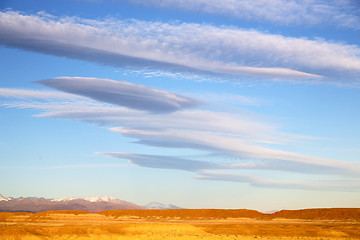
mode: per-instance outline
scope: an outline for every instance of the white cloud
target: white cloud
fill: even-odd
[[[0,44],[7,46],[30,50],[53,55],[85,60],[97,63],[120,67],[149,68],[188,73],[214,74],[227,77],[250,76],[273,79],[293,80],[319,82],[334,82],[340,84],[357,82],[356,78],[360,76],[360,50],[359,46],[327,42],[323,40],[312,40],[281,36],[257,31],[225,27],[218,27],[204,24],[148,22],[132,20],[125,20],[107,19],[102,21],[76,18],[61,18],[36,15],[24,15],[17,12],[0,12]]]
[[[224,105],[230,105],[235,106],[239,105],[246,106],[270,106],[271,104],[270,102],[262,99],[258,98],[251,97],[228,93],[219,93],[221,92],[213,93],[208,93],[204,92],[197,98],[200,98],[209,101],[214,102],[214,104],[225,104],[221,107],[223,108],[230,107]]]
[[[171,79],[184,80],[184,79],[196,81],[198,82],[209,81],[209,79],[205,75],[193,73],[177,72],[171,72],[160,70],[143,69],[131,70],[128,69],[124,71],[123,75],[126,76],[131,75],[140,76],[144,78],[154,78],[154,77],[167,79]],[[223,81],[221,82],[225,81],[220,77],[218,77],[212,76],[212,80],[214,80],[218,82]]]
[[[229,16],[240,19],[245,19],[259,21],[264,21],[286,25],[318,25],[323,24],[327,25],[334,24],[338,26],[357,29],[360,29],[359,4],[356,0],[293,0],[222,0],[220,5],[218,0],[131,0],[127,1],[137,4],[151,5],[157,7],[182,9],[190,11]]]

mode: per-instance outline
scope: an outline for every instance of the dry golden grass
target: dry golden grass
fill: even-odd
[[[310,219],[306,217],[296,219],[286,218],[277,218],[266,216],[256,212],[240,210],[179,210],[175,211],[165,210],[149,210],[135,211],[125,210],[123,211],[108,211],[101,213],[90,213],[82,211],[60,211],[36,213],[0,213],[0,239],[8,240],[67,239],[121,239],[125,240],[146,239],[152,240],[165,239],[173,240],[178,239],[232,240],[261,239],[273,240],[278,239],[284,240],[305,239],[319,240],[352,239],[360,239],[360,219],[349,219],[339,220],[339,218],[331,219]],[[246,217],[244,213],[249,214],[256,217]],[[227,215],[223,213],[231,213]]]

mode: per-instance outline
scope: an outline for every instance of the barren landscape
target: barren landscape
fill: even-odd
[[[251,210],[186,209],[178,210],[113,210],[96,213],[91,213],[84,211],[51,211],[35,213],[21,212],[6,212],[0,213],[0,239],[105,239],[211,239],[304,239],[360,239],[360,209],[311,209],[291,211],[284,210],[273,214],[265,214]]]
[[[0,240],[116,240],[360,240],[360,0],[0,0]]]

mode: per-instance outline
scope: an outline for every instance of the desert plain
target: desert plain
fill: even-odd
[[[326,239],[360,239],[360,209],[325,209],[285,210],[271,214],[265,214],[252,210],[191,209],[179,209],[175,210],[112,210],[95,213],[83,211],[51,211],[35,213],[23,212],[0,212],[0,239],[8,240],[67,239],[122,239],[127,240],[188,239],[192,240],[201,239],[215,240],[220,239],[227,240],[244,239],[281,239],[285,240],[298,239],[311,239],[315,240]]]

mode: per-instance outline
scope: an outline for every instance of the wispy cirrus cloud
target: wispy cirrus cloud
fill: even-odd
[[[58,78],[43,80],[37,82],[37,83],[65,92],[91,98],[92,99],[103,102],[126,107],[133,109],[142,110],[154,113],[166,113],[180,110],[199,105],[199,102],[192,99],[169,92],[144,86],[145,85],[135,84],[129,82],[109,80],[109,79],[90,78],[80,77],[58,77]]]
[[[308,0],[304,1],[296,0],[275,0],[271,1],[265,0],[223,0],[220,5],[217,0],[164,0],[160,1],[154,0],[127,0],[132,3],[165,8],[172,8],[181,9],[194,12],[202,12],[210,14],[230,16],[235,18],[259,21],[265,21],[285,25],[318,25],[322,24],[329,25],[336,25],[340,27],[359,29],[360,23],[360,19],[359,15],[360,9],[359,3],[355,0]]]
[[[149,22],[133,20],[106,19],[101,21],[72,17],[62,18],[44,15],[27,15],[12,11],[0,12],[0,44],[7,46],[49,54],[88,61],[118,67],[149,68],[188,73],[213,74],[230,78],[242,76],[250,76],[260,78],[277,79],[298,81],[305,81],[344,84],[353,84],[360,75],[360,46],[329,42],[322,40],[314,40],[290,37],[231,27],[218,27],[204,24]]]

